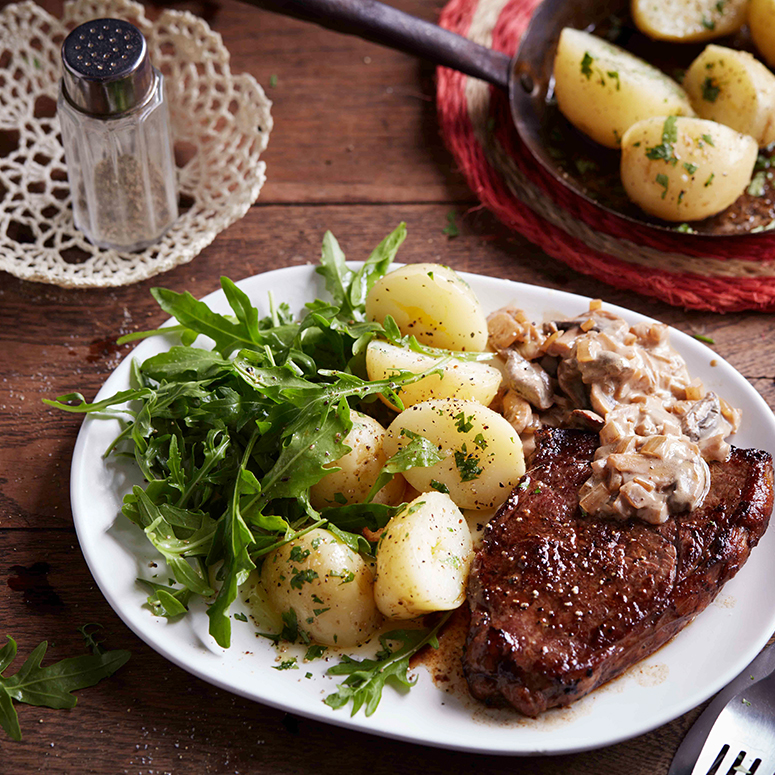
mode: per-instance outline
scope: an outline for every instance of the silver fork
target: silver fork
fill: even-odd
[[[773,775],[775,771],[775,673],[736,694],[719,715],[710,732],[692,771],[692,775]]]

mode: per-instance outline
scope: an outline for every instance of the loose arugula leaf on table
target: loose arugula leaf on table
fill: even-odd
[[[130,652],[125,650],[104,651],[94,639],[84,633],[91,641],[92,654],[65,659],[45,667],[40,666],[47,649],[47,642],[43,641],[36,647],[14,676],[2,676],[16,657],[17,645],[14,639],[7,635],[7,644],[0,651],[0,725],[13,740],[21,741],[22,736],[17,713],[12,701],[58,709],[75,707],[77,700],[72,692],[95,684],[114,673],[130,659]]]
[[[379,637],[382,648],[373,659],[358,660],[344,655],[341,662],[327,670],[327,675],[346,675],[347,677],[339,686],[337,691],[327,696],[324,702],[335,710],[343,707],[352,701],[351,717],[364,705],[366,717],[372,715],[378,707],[384,687],[389,684],[398,689],[410,689],[416,682],[416,678],[410,679],[407,674],[412,656],[428,644],[434,649],[438,648],[438,632],[451,615],[448,611],[439,620],[431,629],[409,630],[394,630]],[[390,649],[390,642],[403,644],[396,648]]]

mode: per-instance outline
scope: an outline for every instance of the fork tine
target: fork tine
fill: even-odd
[[[716,744],[713,748],[707,744],[712,741],[709,739],[706,743],[692,771],[691,775],[707,775],[712,771],[720,775],[727,775],[728,770],[733,766],[739,751],[731,749],[728,744],[719,749]],[[716,762],[720,762],[716,767]]]

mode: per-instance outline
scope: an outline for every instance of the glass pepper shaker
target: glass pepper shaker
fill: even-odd
[[[62,45],[63,75],[59,90],[58,109],[71,192],[74,223],[94,245],[126,251],[140,250],[158,241],[177,218],[176,175],[163,77],[150,63],[146,41],[136,26],[122,20],[98,19],[81,25],[70,32]]]

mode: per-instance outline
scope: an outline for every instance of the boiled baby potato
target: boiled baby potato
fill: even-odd
[[[636,124],[623,136],[621,170],[622,183],[629,197],[646,212],[669,221],[689,221],[702,219],[722,211],[737,199],[749,183],[758,152],[756,141],[724,125],[700,118],[651,118]]]
[[[469,286],[452,269],[436,264],[422,263],[408,265],[387,274],[372,287],[367,296],[365,306],[368,319],[382,323],[388,315],[392,316],[403,335],[414,335],[420,343],[438,348],[462,351],[483,351],[488,343],[487,322],[479,301]]]
[[[408,619],[435,611],[451,610],[461,605],[465,599],[465,589],[473,551],[471,535],[466,520],[448,495],[436,492],[422,494],[390,520],[379,541],[376,563],[377,569],[374,591],[376,604],[381,613],[392,619]]]
[[[676,82],[646,62],[594,35],[566,27],[561,33],[554,62],[555,93],[560,111],[576,127],[604,146],[618,148],[627,129],[636,122],[654,116],[694,114],[687,95]]]
[[[399,414],[388,428],[384,444],[385,454],[391,456],[410,441],[414,433],[419,434],[433,443],[444,457],[442,461],[430,467],[409,469],[403,473],[410,485],[421,492],[439,491],[448,493],[460,509],[489,509],[503,504],[525,470],[521,439],[508,421],[492,410],[477,402],[457,399],[439,399],[415,404]]]
[[[775,0],[750,0],[748,11],[748,24],[751,36],[756,47],[770,67],[775,67]]]
[[[760,62],[748,52],[734,50],[716,45],[708,45],[687,70],[683,85],[698,116],[724,124],[744,134],[751,135],[761,147],[775,141],[775,76]]]
[[[339,468],[325,476],[310,489],[310,502],[315,509],[364,502],[387,459],[383,450],[385,430],[379,422],[369,416],[356,412],[351,412],[353,424],[343,443],[352,449],[339,459],[323,467]],[[390,505],[398,505],[402,500],[405,483],[404,477],[397,473],[393,479],[378,492],[372,502]]]
[[[361,643],[370,637],[382,621],[374,600],[372,571],[362,557],[327,531],[317,528],[281,547],[267,556],[262,567],[261,580],[271,604],[280,614],[294,610],[300,628],[318,643],[326,645],[351,646]]]
[[[636,26],[645,34],[654,39],[677,42],[701,42],[734,33],[742,27],[746,20],[746,8],[748,0],[631,0],[631,12]]]
[[[455,359],[441,367],[442,373],[428,376],[418,382],[401,387],[397,392],[405,407],[433,398],[459,398],[477,401],[485,405],[489,404],[495,396],[501,384],[502,376],[500,371],[484,362],[469,362]],[[369,380],[378,380],[390,378],[400,370],[418,373],[434,368],[440,360],[382,341],[374,340],[368,344],[366,356],[366,367]]]

